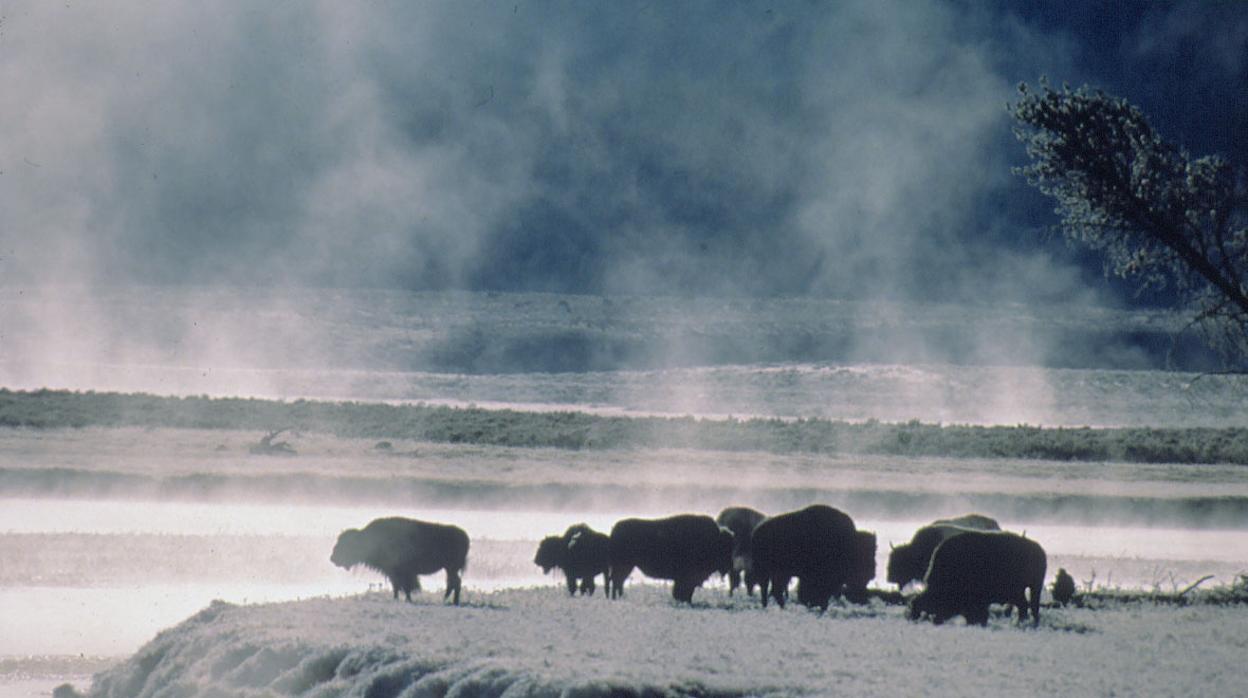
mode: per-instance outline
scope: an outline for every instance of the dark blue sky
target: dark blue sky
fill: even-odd
[[[1009,172],[1023,157],[1004,109],[1019,81],[1092,84],[1136,102],[1162,133],[1198,155],[1219,151],[1243,167],[1248,157],[1248,3],[1070,3],[884,2],[839,3],[367,3],[176,3],[122,8],[23,2],[5,4],[0,38],[6,125],[0,139],[0,284],[57,281],[322,285],[618,293],[818,295],[952,300],[1114,301],[1123,289],[1100,281],[1097,262],[1040,233],[1056,221],[1049,204]]]

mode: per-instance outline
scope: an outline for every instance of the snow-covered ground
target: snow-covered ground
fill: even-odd
[[[994,618],[986,630],[957,622],[941,627],[906,621],[899,606],[834,607],[824,616],[800,608],[762,610],[753,599],[728,598],[721,589],[698,590],[692,607],[676,605],[660,585],[630,585],[625,599],[571,598],[555,587],[468,594],[462,607],[445,606],[428,593],[412,604],[393,601],[385,592],[244,607],[218,602],[159,635],[127,661],[97,676],[87,695],[100,698],[271,696],[413,698],[417,696],[800,695],[1061,696],[1154,695],[1242,696],[1243,658],[1248,647],[1248,607],[1172,608],[1133,603],[1092,610],[1045,610],[1040,629],[1020,628],[1005,618]]]

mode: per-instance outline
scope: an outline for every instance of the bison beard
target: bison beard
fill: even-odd
[[[732,568],[732,533],[716,524],[709,516],[686,514],[656,520],[626,519],[617,522],[612,530],[609,541],[610,573],[610,597],[615,598],[622,596],[624,582],[636,567],[649,577],[674,581],[673,596],[677,601],[689,603],[695,590],[713,573],[728,574]]]
[[[926,588],[912,600],[908,617],[915,621],[924,613],[931,615],[934,623],[939,624],[956,615],[962,615],[969,624],[987,625],[991,603],[1013,604],[1019,608],[1018,622],[1022,623],[1027,617],[1029,608],[1035,625],[1039,625],[1039,605],[1047,564],[1045,552],[1038,543],[1012,533],[969,531],[950,538],[940,544],[933,555],[925,578]]]
[[[373,520],[363,529],[349,529],[341,533],[331,555],[331,562],[338,567],[349,568],[362,564],[385,575],[391,583],[395,600],[403,592],[407,601],[411,601],[411,592],[420,590],[418,575],[431,574],[444,569],[447,575],[444,599],[453,595],[453,602],[458,606],[462,581],[461,576],[465,567],[470,540],[465,532],[458,527],[396,517]]]

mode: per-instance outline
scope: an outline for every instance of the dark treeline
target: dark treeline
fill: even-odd
[[[52,428],[135,427],[248,430],[284,428],[351,438],[401,439],[518,447],[548,447],[574,449],[651,448],[656,447],[787,453],[825,453],[1163,463],[1211,464],[1215,463],[1248,464],[1248,428],[1046,428],[1030,426],[968,426],[909,423],[851,423],[818,419],[744,419],[712,420],[689,417],[614,417],[575,412],[534,412],[436,406],[343,402],[283,401],[235,398],[165,397],[151,395],[40,390],[31,392],[0,389],[0,427]]]

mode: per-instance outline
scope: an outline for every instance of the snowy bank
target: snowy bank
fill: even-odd
[[[629,584],[626,599],[570,598],[554,587],[469,594],[463,607],[444,606],[427,593],[416,603],[395,602],[382,593],[251,606],[216,603],[153,639],[130,659],[95,677],[89,696],[104,698],[262,696],[413,698],[417,696],[780,695],[1234,695],[1242,691],[1242,659],[1248,646],[1248,607],[1172,608],[1133,603],[1096,610],[1045,610],[1040,629],[1022,629],[998,617],[986,628],[907,622],[900,607],[833,607],[824,617],[799,608],[762,610],[754,599],[728,598],[721,589],[698,590],[693,607],[675,605],[662,586]]]

